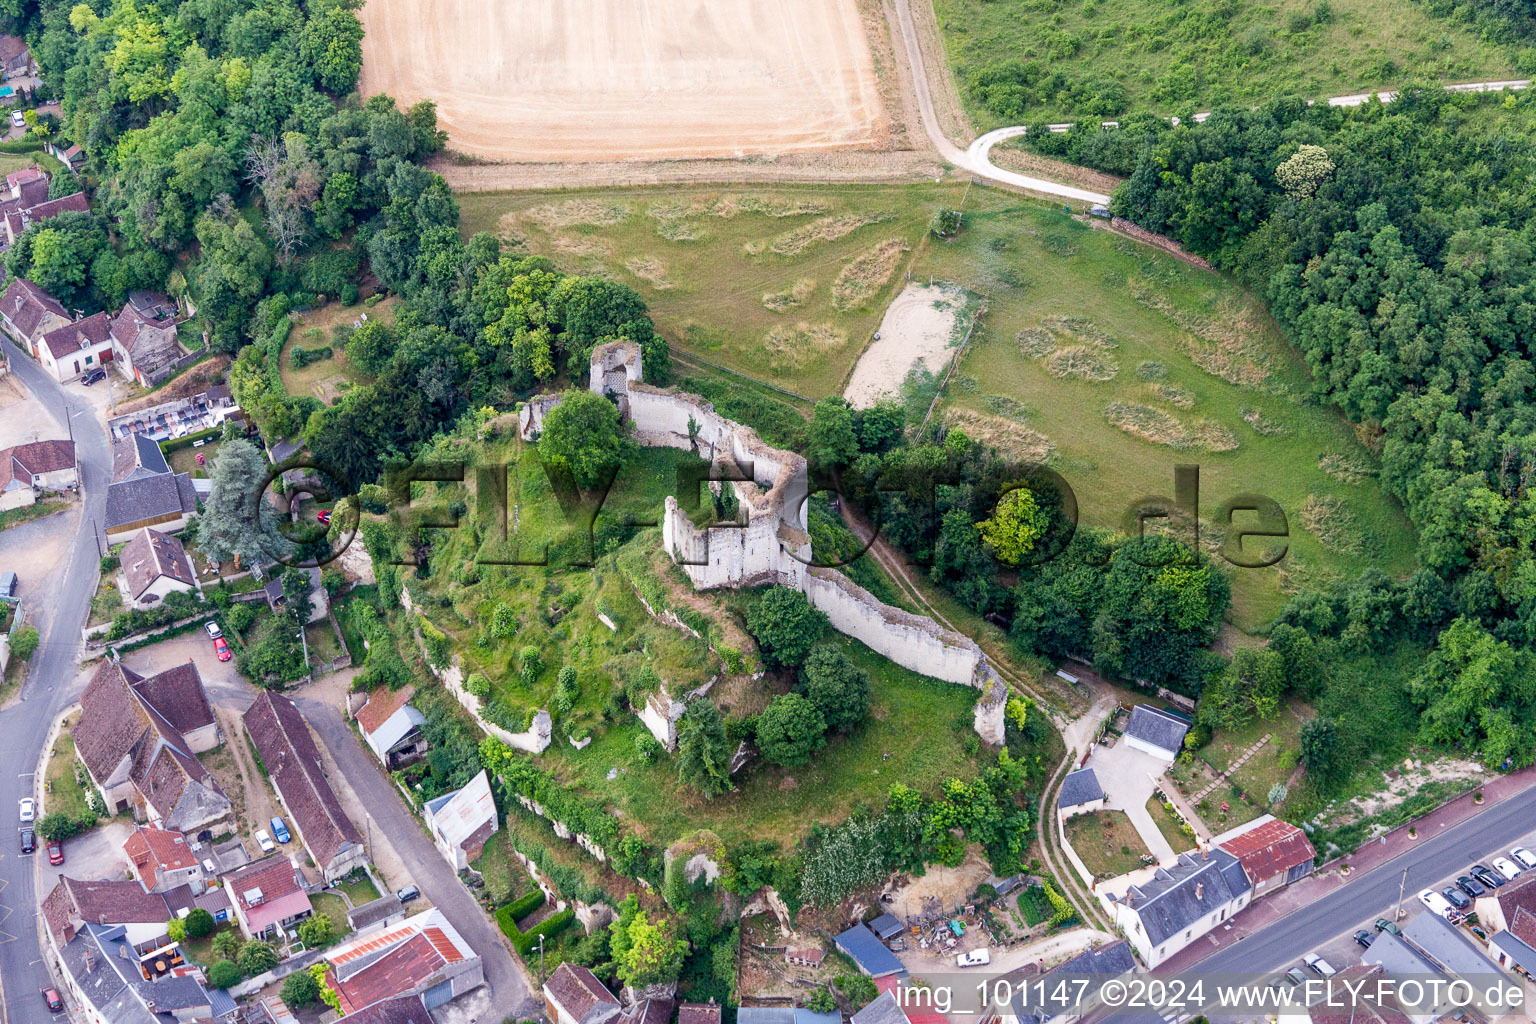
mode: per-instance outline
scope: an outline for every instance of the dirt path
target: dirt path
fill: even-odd
[[[225,736],[225,745],[233,756],[239,772],[243,796],[242,805],[244,822],[248,828],[266,827],[271,818],[279,814],[276,803],[266,782],[256,768],[241,720],[241,713],[233,708],[216,705],[215,712]]]

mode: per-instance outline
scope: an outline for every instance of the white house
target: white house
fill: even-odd
[[[39,362],[59,382],[72,380],[112,360],[112,341],[110,333],[110,319],[104,311],[44,332],[34,343],[33,351]]]
[[[79,478],[73,441],[57,439],[35,441],[0,450],[0,511],[32,505],[44,494],[79,487]]]
[[[125,600],[132,607],[145,608],[157,605],[172,592],[184,592],[198,589],[195,571],[183,545],[178,538],[151,528],[143,528],[122,550],[119,557],[122,571],[118,581]]]
[[[1105,804],[1105,795],[1092,768],[1083,768],[1065,775],[1058,797],[1058,814],[1061,821],[1080,814],[1101,810]]]
[[[1137,705],[1133,710],[1124,735],[1127,745],[1135,749],[1169,761],[1175,760],[1182,750],[1184,738],[1192,725],[1189,720],[1172,712],[1147,705]]]
[[[1121,895],[1105,894],[1104,902],[1119,930],[1128,938],[1148,967],[1153,968],[1232,917],[1251,902],[1252,887],[1238,859],[1220,848],[1196,854],[1184,852],[1170,868],[1159,867],[1145,884],[1133,884]]]
[[[426,820],[438,849],[456,870],[462,870],[480,856],[489,837],[500,828],[487,772],[483,769],[464,788],[428,801],[425,807]]]

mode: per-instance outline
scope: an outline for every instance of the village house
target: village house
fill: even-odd
[[[313,908],[305,889],[303,877],[296,866],[285,856],[279,853],[251,863],[222,877],[222,882],[242,933],[248,940],[282,935],[300,921],[312,915]]]
[[[410,995],[385,999],[347,1014],[347,1020],[352,1024],[434,1024],[421,995]]]
[[[174,536],[146,527],[135,535],[122,550],[119,556],[121,571],[118,581],[125,603],[134,608],[146,608],[156,606],[170,593],[199,589],[192,563],[180,540]]]
[[[911,1019],[895,995],[895,988],[888,988],[880,993],[878,997],[850,1017],[851,1024],[911,1024]]]
[[[125,479],[108,485],[104,526],[109,543],[124,541],[143,528],[154,527],[165,533],[176,533],[185,528],[188,518],[198,510],[196,489],[189,474],[164,473],[156,475]]]
[[[65,990],[78,1009],[80,1018],[95,1024],[191,1024],[196,1021],[229,1020],[235,1006],[222,991],[216,996],[204,987],[195,968],[185,963],[176,944],[153,950],[140,950],[130,942],[123,927],[102,926],[90,923],[59,951],[58,959]],[[167,967],[163,972],[156,969],[161,963]]]
[[[397,924],[405,918],[405,907],[394,894],[389,894],[369,902],[347,909],[347,921],[352,931],[359,935]]]
[[[345,1015],[387,999],[420,994],[428,1010],[435,1008],[484,984],[483,961],[437,908],[408,918],[395,927],[356,938],[333,948],[325,958],[330,968],[325,979],[340,997],[341,1013]]]
[[[697,1003],[683,1003],[678,1006],[677,1024],[721,1024],[721,1006],[712,1002],[703,1004]]]
[[[998,1012],[993,1019],[1000,1024],[1069,1024],[1080,1019],[1097,1004],[1091,1000],[1082,1005],[1070,1009],[1059,1005],[1036,1005],[1030,997],[1055,991],[1059,982],[1072,986],[1066,979],[1089,978],[1095,987],[1113,979],[1129,977],[1137,968],[1130,945],[1123,939],[1083,951],[1026,983],[1022,978],[1012,984],[1012,996],[1006,1011]]]
[[[69,313],[57,300],[33,283],[22,278],[13,278],[0,297],[0,328],[25,351],[36,351],[35,341],[48,332],[57,328],[67,326],[71,320]]]
[[[0,450],[0,511],[32,505],[46,494],[78,489],[79,479],[74,442],[69,440],[51,439],[34,441]]]
[[[1105,894],[1104,901],[1117,928],[1128,938],[1148,967],[1153,968],[1233,916],[1250,902],[1253,889],[1237,857],[1219,848],[1195,854],[1182,853],[1171,866],[1158,868],[1147,882],[1130,885],[1123,895]]]
[[[365,864],[368,859],[361,835],[343,810],[326,777],[317,746],[296,706],[287,697],[264,690],[244,715],[245,728],[298,835],[327,882],[333,882]]]
[[[834,942],[838,949],[850,958],[864,975],[876,979],[891,975],[904,975],[907,969],[867,926],[860,922],[834,937]]]
[[[1058,796],[1058,820],[1064,821],[1076,815],[1098,811],[1104,807],[1105,795],[1092,768],[1083,768],[1068,774],[1064,777]]]
[[[1238,859],[1253,886],[1253,898],[1297,881],[1312,873],[1316,852],[1302,829],[1268,815],[1263,816],[1215,839],[1213,843]]]
[[[77,175],[84,163],[84,152],[82,146],[62,139],[46,140],[43,145],[44,151],[58,160],[72,173]]]
[[[619,1001],[588,968],[563,962],[543,985],[542,991],[547,1017],[554,1024],[604,1024],[617,1018],[622,1010]]]
[[[152,892],[163,892],[184,885],[192,886],[198,893],[204,889],[204,874],[199,857],[190,847],[183,833],[139,825],[123,845],[124,853],[140,882]]]
[[[86,924],[124,928],[127,940],[131,945],[140,945],[163,935],[170,916],[163,895],[145,890],[138,880],[81,880],[62,875],[42,903],[42,915],[47,934],[56,949],[71,941]]]
[[[34,66],[29,49],[24,40],[14,35],[0,35],[0,71],[8,78],[25,77],[33,72]]]
[[[192,883],[186,883],[166,890],[162,893],[173,918],[183,917],[195,909],[202,909],[208,912],[217,924],[232,921],[234,917],[233,906],[227,894],[214,875],[205,874],[202,886],[198,891],[194,891]]]
[[[0,233],[3,233],[4,249],[14,245],[30,226],[68,212],[88,213],[90,209],[89,202],[81,191],[56,199],[47,199],[44,190],[44,201],[33,205],[16,205],[0,203]]]
[[[187,833],[229,826],[232,812],[230,800],[194,754],[218,744],[219,732],[194,664],[188,663],[146,679],[110,659],[98,666],[81,699],[81,717],[73,732],[77,754],[110,813],[130,808],[137,820],[157,823],[160,827]]]
[[[1488,943],[1489,955],[1497,964],[1507,970],[1519,972],[1536,979],[1536,912],[1521,908],[1512,919],[1509,927],[1492,935]]]
[[[33,344],[33,356],[60,383],[76,379],[112,359],[112,345],[110,333],[110,319],[105,312],[100,312],[45,332]]]
[[[1490,934],[1511,928],[1516,918],[1522,910],[1531,915],[1536,915],[1536,871],[1523,875],[1477,899],[1474,906],[1479,922]]]
[[[152,387],[168,379],[188,353],[178,340],[175,304],[165,296],[147,292],[133,292],[122,309],[112,320],[111,329],[113,359],[123,376],[146,387]]]
[[[393,770],[418,759],[426,752],[427,745],[421,734],[421,726],[427,721],[421,712],[408,703],[415,689],[407,686],[396,690],[380,687],[371,692],[367,701],[355,716],[365,742],[388,770]]]
[[[438,849],[456,871],[462,871],[482,855],[487,840],[500,829],[487,772],[483,769],[461,789],[429,800],[424,807],[424,817]]]

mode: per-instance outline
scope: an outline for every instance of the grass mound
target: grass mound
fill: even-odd
[[[768,354],[771,367],[776,370],[801,368],[819,356],[838,350],[847,344],[847,332],[826,322],[814,325],[802,322],[793,326],[783,325],[774,327],[763,337],[763,346]]]
[[[673,284],[666,277],[667,270],[665,264],[660,260],[651,256],[638,256],[627,259],[625,266],[632,273],[651,284],[655,288],[659,290],[666,290],[672,288]]]
[[[1112,402],[1105,407],[1104,414],[1111,425],[1124,432],[1143,440],[1181,450],[1201,449],[1211,451],[1231,451],[1238,447],[1237,438],[1226,428],[1210,421],[1200,420],[1187,424],[1167,412],[1140,403]]]
[[[1164,402],[1182,409],[1188,409],[1193,407],[1195,403],[1195,395],[1188,390],[1173,384],[1159,382],[1152,385],[1150,389],[1155,396]]]
[[[1262,328],[1248,305],[1229,300],[1223,301],[1216,316],[1208,316],[1175,306],[1163,292],[1144,281],[1135,280],[1129,283],[1132,297],[1139,303],[1161,313],[1185,332],[1179,340],[1193,362],[1209,374],[1237,385],[1257,389],[1265,387],[1270,377],[1270,361],[1259,340]]]
[[[1360,484],[1375,475],[1375,471],[1361,458],[1350,454],[1324,453],[1318,457],[1317,466],[1328,476],[1340,482],[1351,484]]]
[[[985,406],[993,413],[1021,423],[1026,422],[1031,414],[1029,407],[1022,402],[1010,396],[993,394],[988,394],[984,399]]]
[[[1030,357],[1044,360],[1045,371],[1058,378],[1073,377],[1097,383],[1108,382],[1118,374],[1119,366],[1111,352],[1117,345],[1108,335],[1086,318],[1066,316],[1045,317],[1040,328],[1025,328],[1016,335],[1016,341],[1022,353]]]
[[[1239,411],[1242,418],[1259,434],[1265,436],[1281,436],[1289,432],[1285,425],[1264,416],[1261,411],[1251,407],[1243,407]]]
[[[787,291],[764,294],[761,301],[764,308],[776,313],[786,312],[804,304],[814,292],[816,282],[809,278],[800,278]]]
[[[1044,463],[1056,447],[1045,435],[1016,421],[998,416],[991,416],[960,408],[950,408],[945,414],[945,421],[953,429],[959,428],[970,438],[997,449],[1003,456],[1025,462]]]
[[[768,242],[749,242],[742,249],[748,255],[758,255],[765,251],[781,256],[795,257],[818,245],[838,240],[865,226],[891,219],[894,215],[888,212],[860,212],[819,218],[811,223],[786,231]]]
[[[1326,548],[1337,553],[1352,554],[1361,551],[1362,541],[1353,514],[1343,501],[1333,496],[1310,493],[1297,514],[1304,528]]]
[[[883,241],[858,255],[843,268],[832,285],[832,300],[835,308],[846,311],[860,306],[878,293],[890,279],[896,268],[902,254],[910,249],[899,237]]]
[[[1058,349],[1045,359],[1045,371],[1057,377],[1076,377],[1095,382],[1105,382],[1114,378],[1118,372],[1118,364],[1103,348],[1096,345],[1075,345]]]
[[[629,203],[588,198],[581,198],[546,204],[529,209],[524,215],[525,219],[547,231],[576,226],[611,227],[621,223],[630,213]]]

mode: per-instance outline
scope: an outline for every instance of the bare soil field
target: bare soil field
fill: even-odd
[[[857,0],[786,0],[768,5],[746,0],[669,0],[644,5],[618,0],[513,0],[495,5],[464,0],[370,0],[362,12],[364,65],[360,88],[365,95],[388,92],[405,104],[431,98],[453,149],[481,159],[518,162],[563,162],[716,158],[887,145],[890,126]]]
[[[845,391],[845,398],[856,408],[869,408],[882,398],[896,396],[912,367],[920,361],[930,373],[942,373],[952,344],[956,320],[966,300],[961,289],[939,285],[913,285],[906,287],[885,312],[876,340],[870,344],[858,361]]]

